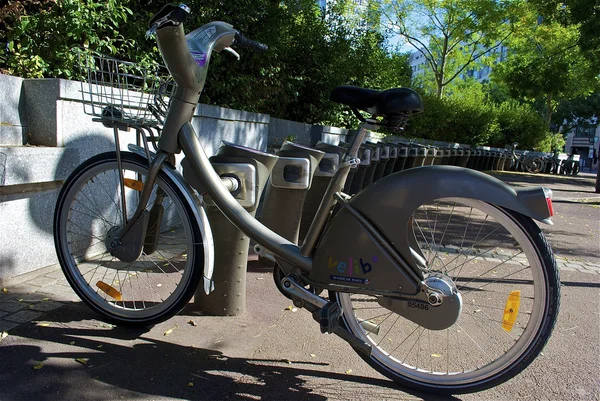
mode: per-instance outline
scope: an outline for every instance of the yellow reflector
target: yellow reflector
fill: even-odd
[[[143,182],[141,181],[128,178],[124,178],[124,185],[127,187],[141,192],[143,188]]]
[[[99,289],[100,289],[108,295],[118,301],[122,301],[122,296],[120,292],[113,287],[106,283],[102,281],[98,281],[96,284]]]
[[[506,303],[503,316],[502,326],[505,331],[510,332],[512,329],[517,318],[520,304],[520,290],[511,291]]]

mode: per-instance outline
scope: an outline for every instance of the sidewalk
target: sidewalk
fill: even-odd
[[[0,343],[0,354],[3,367],[0,371],[0,400],[59,399],[105,400],[110,399],[252,399],[281,400],[362,399],[429,400],[446,399],[401,391],[369,367],[338,337],[320,334],[318,324],[303,310],[289,310],[290,302],[275,290],[270,273],[256,268],[250,262],[248,275],[247,312],[239,317],[204,317],[191,306],[169,321],[144,330],[121,328],[101,322],[74,294],[57,266],[45,269],[22,283],[5,287],[7,292],[0,292],[0,331],[9,333]],[[593,193],[595,176],[562,177],[503,173],[496,176],[514,185],[544,185],[554,190],[555,226],[541,226],[556,252],[563,285],[563,302],[558,325],[543,355],[522,374],[505,385],[482,393],[454,398],[464,400],[493,399],[592,399],[597,392],[599,364],[597,359],[599,339],[596,301],[587,302],[600,289],[600,195]]]

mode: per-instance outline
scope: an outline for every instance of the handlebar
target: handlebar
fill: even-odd
[[[240,33],[238,31],[235,36],[235,40],[233,44],[234,46],[236,45],[240,47],[244,47],[249,48],[260,51],[266,51],[270,48],[268,46],[262,43],[247,38]]]

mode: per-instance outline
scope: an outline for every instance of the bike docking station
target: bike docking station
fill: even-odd
[[[350,170],[356,170],[353,174],[352,180],[347,181],[345,188],[345,192],[350,195],[353,195],[357,193],[362,189],[363,185],[364,179],[369,168],[371,163],[371,149],[367,148],[366,146],[362,145],[359,149],[359,155],[360,163],[357,168]]]
[[[428,147],[426,150],[426,156],[424,160],[423,165],[426,166],[433,165],[436,157],[436,148],[434,147]]]
[[[387,164],[386,165],[383,176],[388,176],[388,175],[393,173],[394,171],[395,164],[397,163],[398,157],[398,151],[399,149],[397,145],[390,143],[386,143],[387,147],[388,145],[390,150],[389,153],[389,160]]]
[[[307,233],[311,223],[318,209],[328,187],[332,179],[335,174],[344,154],[346,153],[346,149],[342,147],[325,143],[318,143],[315,147],[318,151],[325,152],[322,157],[313,175],[312,183],[305,198],[303,210],[302,210],[299,234],[299,241],[303,241]]]
[[[248,254],[250,239],[237,228],[230,221],[218,208],[209,196],[204,195],[207,215],[214,236],[215,266],[212,278],[214,289],[207,295],[201,286],[195,291],[194,302],[195,308],[209,315],[224,316],[242,315],[246,308],[246,281]],[[241,206],[253,215],[255,215],[265,184],[279,157],[253,149],[223,141],[216,155],[209,158],[213,167],[231,193]],[[186,174],[187,161],[183,160],[184,178],[201,193],[205,191],[193,174]]]
[[[286,141],[276,153],[279,158],[274,167],[265,192],[262,209],[261,222],[270,229],[292,242],[298,244],[303,209],[306,196],[311,187],[314,174],[324,156],[325,152]],[[271,265],[264,258],[260,257],[261,265]]]
[[[374,144],[380,149],[380,160],[375,169],[373,178],[372,182],[375,182],[382,178],[384,175],[385,170],[390,160],[390,146],[386,144],[378,143]]]
[[[373,143],[365,143],[364,146],[371,151],[370,164],[367,169],[365,175],[364,179],[362,183],[362,189],[372,184],[378,164],[380,163],[381,148]]]

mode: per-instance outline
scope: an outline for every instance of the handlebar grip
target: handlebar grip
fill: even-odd
[[[189,12],[189,8],[184,5],[177,6],[173,4],[167,4],[156,14],[152,18],[149,22],[149,27],[153,27],[154,24],[157,24],[157,29],[165,25],[172,25],[178,23],[184,23]]]
[[[266,45],[257,41],[252,40],[245,37],[240,33],[238,32],[235,37],[235,40],[234,45],[236,45],[242,47],[252,48],[252,49],[260,51],[266,51],[270,48]]]

